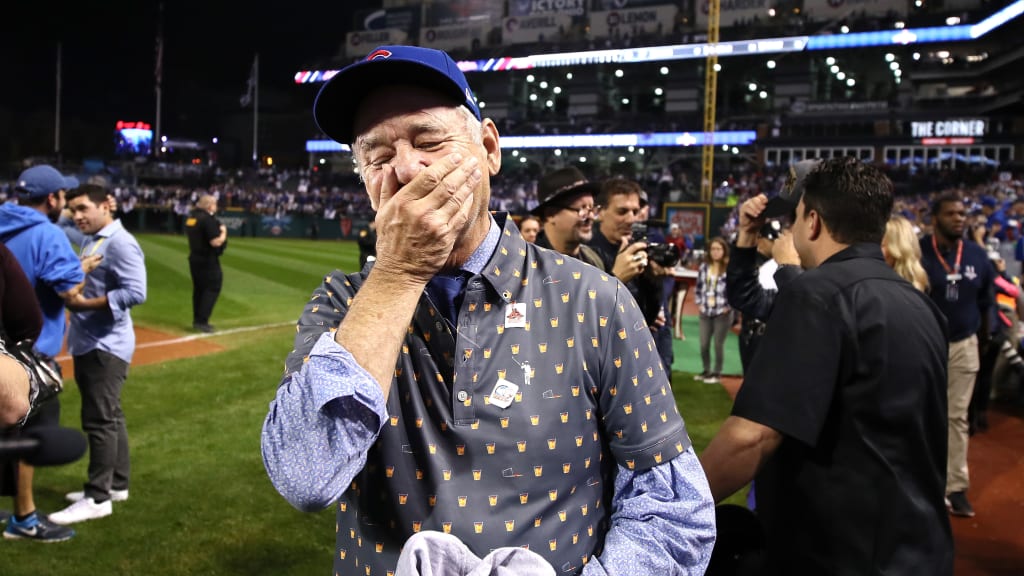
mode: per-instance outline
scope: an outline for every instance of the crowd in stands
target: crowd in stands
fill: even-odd
[[[205,186],[110,183],[121,210],[127,214],[138,207],[159,208],[186,215],[202,193],[217,196],[221,210],[247,212],[278,217],[297,214],[327,218],[371,219],[373,215],[368,198],[357,174],[347,171],[341,172],[277,169],[265,169],[246,177],[236,173]],[[886,171],[895,184],[899,210],[912,222],[924,228],[929,224],[927,209],[930,198],[942,191],[957,188],[973,199],[978,212],[983,208],[982,199],[998,202],[1000,207],[1024,195],[1018,178],[1001,182],[999,169],[979,164],[960,164],[957,168],[910,172],[905,167]],[[786,176],[786,167],[757,167],[749,163],[716,172],[716,179],[721,179],[713,194],[715,206],[733,206],[733,212],[718,232],[727,239],[734,232],[736,220],[735,207],[750,196],[777,190]],[[630,176],[640,182],[648,194],[652,214],[660,214],[664,202],[691,202],[700,200],[699,175],[692,166],[673,164],[666,167]],[[523,216],[536,206],[536,177],[525,171],[508,170],[492,179],[491,209]],[[11,183],[0,184],[0,204],[10,198]],[[608,173],[589,174],[592,179],[600,180],[613,175]]]

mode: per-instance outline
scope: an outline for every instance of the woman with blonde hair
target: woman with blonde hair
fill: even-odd
[[[920,242],[910,221],[901,216],[892,216],[886,226],[886,231],[882,241],[882,251],[886,261],[899,275],[911,283],[914,287],[923,292],[927,292],[929,287],[927,274],[921,264],[921,255]]]

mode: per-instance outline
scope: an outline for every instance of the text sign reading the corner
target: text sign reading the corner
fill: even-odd
[[[934,121],[915,121],[911,123],[912,137],[917,138],[946,137],[983,137],[986,132],[986,121],[982,119],[958,119],[956,120]]]

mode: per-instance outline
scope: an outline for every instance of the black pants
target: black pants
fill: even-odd
[[[223,278],[219,261],[199,261],[190,259],[190,268],[193,286],[193,324],[204,325],[209,323],[209,319],[221,291]]]

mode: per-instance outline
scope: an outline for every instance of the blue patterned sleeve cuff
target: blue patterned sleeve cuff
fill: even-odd
[[[365,465],[367,452],[376,440],[386,416],[383,394],[375,382],[355,361],[351,354],[333,341],[329,331],[320,337],[301,369],[285,376],[271,405],[263,426],[261,446],[265,468],[272,483],[280,494],[296,508],[306,511],[321,510],[342,495]]]
[[[371,375],[359,365],[349,351],[335,341],[333,332],[325,332],[319,338],[310,352],[309,361],[304,369],[310,384],[310,389],[315,405],[322,409],[332,410],[327,407],[330,402],[339,398],[349,398],[361,404],[379,418],[374,431],[378,433],[388,417],[385,400],[381,388]]]
[[[637,474],[619,465],[612,504],[611,528],[606,536],[604,550],[599,558],[591,558],[583,572],[583,576],[637,576],[655,574],[703,575],[710,560],[716,537],[715,507],[703,469],[692,447],[672,460]]]

